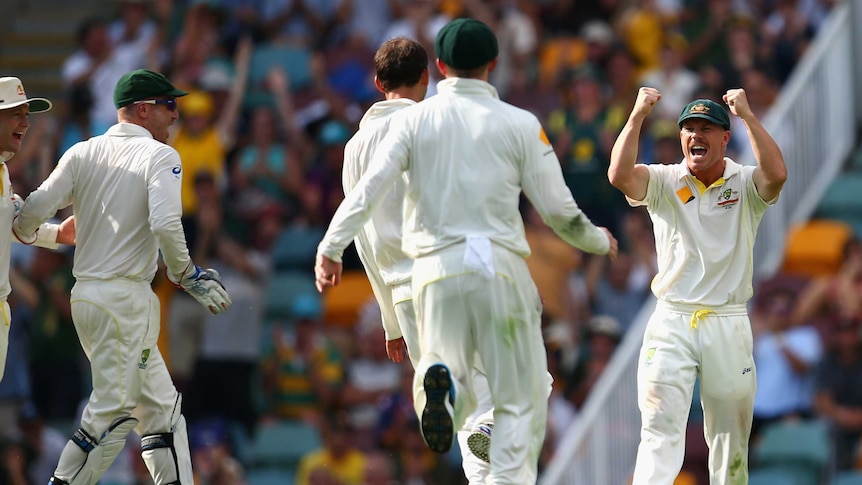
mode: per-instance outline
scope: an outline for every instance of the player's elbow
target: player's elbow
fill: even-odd
[[[150,218],[150,228],[153,234],[158,238],[172,234],[178,231],[182,231],[182,222],[177,218]]]
[[[625,193],[630,186],[634,183],[635,179],[634,170],[622,168],[619,164],[611,163],[607,173],[608,179],[611,185]]]
[[[773,183],[778,184],[782,186],[786,182],[788,174],[786,166],[782,160],[781,162],[772,175]]]

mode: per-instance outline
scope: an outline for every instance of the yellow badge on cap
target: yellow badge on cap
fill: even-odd
[[[708,113],[710,110],[710,108],[704,104],[700,103],[699,103],[689,108],[689,113]]]
[[[22,85],[20,84],[18,85],[17,86],[17,94],[21,96],[26,96],[25,92]]]

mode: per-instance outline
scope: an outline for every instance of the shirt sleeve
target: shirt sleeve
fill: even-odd
[[[186,240],[181,222],[182,210],[181,195],[182,175],[182,167],[179,154],[172,148],[166,146],[154,153],[150,171],[147,175],[149,218],[150,228],[156,238],[169,274],[176,281],[184,273],[191,263]]]
[[[373,209],[380,205],[387,194],[389,189],[408,166],[410,133],[408,129],[403,128],[390,131],[379,146],[368,169],[356,185],[347,195],[338,208],[323,239],[319,245],[317,253],[337,262],[341,262],[344,250],[371,217]]]
[[[597,254],[608,254],[610,244],[606,234],[591,222],[579,208],[564,180],[560,163],[548,138],[537,119],[534,117],[525,137],[525,153],[522,169],[522,190],[545,222],[549,226],[567,243],[584,251]]]
[[[626,200],[630,206],[635,207],[645,206],[650,207],[655,205],[655,202],[660,194],[663,186],[663,179],[661,176],[660,165],[644,165],[647,167],[649,174],[649,178],[647,186],[647,192],[643,200],[636,200],[626,196]]]
[[[354,240],[358,255],[362,263],[376,299],[381,309],[382,321],[387,341],[400,338],[402,334],[394,313],[394,307],[391,290],[382,278],[379,266],[371,250],[371,242],[365,230],[360,230]],[[352,140],[347,143],[345,148],[342,178],[343,189],[346,196],[355,187],[361,175],[361,170],[358,150],[355,145],[356,141]]]
[[[56,232],[46,225],[45,233],[40,238],[35,233],[45,221],[54,216],[59,209],[69,206],[73,201],[73,172],[77,150],[77,145],[66,151],[59,161],[57,166],[43,183],[27,197],[13,223],[13,230],[18,239],[26,243],[33,243],[35,239],[41,241],[43,245],[53,235],[52,243],[56,241]]]
[[[746,200],[750,201],[749,204],[757,215],[762,215],[768,207],[774,205],[778,201],[780,194],[771,200],[766,202],[760,195],[755,184],[753,175],[756,167],[752,166],[745,166],[740,169],[741,173],[745,178],[746,196]]]
[[[382,322],[384,329],[387,341],[403,337],[395,315],[391,289],[385,282],[381,276],[380,269],[373,256],[367,249],[372,245],[364,231],[360,231],[355,238],[355,245],[359,256],[371,285],[373,293],[381,309]]]

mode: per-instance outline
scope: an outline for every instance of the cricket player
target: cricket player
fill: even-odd
[[[385,203],[374,211],[370,220],[357,235],[354,241],[380,307],[385,331],[387,356],[394,362],[401,362],[405,350],[414,369],[418,365],[420,348],[412,295],[411,275],[414,262],[401,249],[405,180],[399,177],[386,196]],[[360,130],[346,143],[344,160],[343,183],[345,195],[353,189],[370,164],[375,150],[391,127],[392,115],[425,99],[429,81],[428,58],[425,49],[416,41],[402,37],[385,41],[377,52],[374,59],[376,73],[375,84],[386,100],[373,104],[360,121]],[[464,428],[458,434],[464,472],[470,484],[484,484],[488,471],[490,436],[493,425],[493,411],[486,378],[479,369],[475,369],[474,378],[478,403],[476,410],[466,421]]]
[[[180,220],[182,165],[178,153],[166,144],[169,126],[178,118],[177,98],[188,94],[174,87],[163,75],[145,69],[128,72],[115,84],[114,99],[119,121],[104,134],[79,143],[68,149],[46,181],[27,198],[13,227],[20,234],[32,234],[40,223],[60,209],[74,203],[78,241],[73,270],[76,282],[71,294],[72,317],[82,346],[92,366],[93,390],[83,413],[81,425],[64,448],[50,484],[94,485],[121,451],[126,437],[133,429],[141,435],[142,457],[156,485],[193,485],[193,479],[186,423],[181,411],[181,397],[176,390],[157,346],[160,324],[159,302],[151,287],[160,251],[166,265],[168,278],[216,315],[227,310],[231,302],[215,271],[200,268],[191,262]]]
[[[58,247],[58,243],[74,244],[74,219],[70,218],[61,225],[47,223],[42,225],[33,238],[17,238],[12,231],[12,222],[21,205],[21,199],[13,190],[7,165],[11,158],[21,149],[23,140],[30,126],[28,114],[45,112],[51,109],[52,103],[44,98],[28,98],[21,81],[15,77],[1,77],[0,82],[0,226],[8,232],[8,236],[0,239],[0,320],[0,380],[4,376],[11,319],[11,314],[7,299],[11,292],[10,275],[11,242],[20,242],[54,249]]]
[[[696,376],[700,377],[706,443],[710,446],[709,472],[711,484],[740,485],[748,484],[748,446],[756,387],[752,334],[746,305],[752,294],[752,253],[757,227],[766,209],[775,203],[788,174],[779,148],[752,112],[743,89],[731,89],[722,97],[732,113],[743,121],[757,160],[757,167],[740,165],[724,155],[731,136],[729,115],[719,103],[705,99],[694,100],[683,109],[678,120],[684,162],[672,165],[635,163],[642,123],[662,97],[655,88],[642,87],[629,117],[612,150],[608,174],[610,182],[624,193],[632,206],[646,206],[653,223],[657,252],[658,272],[651,285],[659,303],[646,328],[638,365],[638,403],[643,421],[633,481],[634,485],[672,485],[682,465],[684,456],[684,435]]]
[[[535,484],[538,458],[546,426],[548,387],[547,363],[540,325],[541,302],[524,260],[530,253],[518,207],[522,190],[545,220],[565,241],[588,252],[616,256],[617,243],[607,230],[593,225],[577,206],[563,180],[560,164],[536,116],[501,101],[487,78],[497,63],[498,47],[496,37],[486,24],[466,17],[447,24],[436,36],[437,67],[446,79],[438,83],[438,94],[393,116],[388,134],[379,146],[366,173],[342,203],[317,250],[316,282],[320,290],[340,283],[342,252],[381,204],[395,182],[407,172],[402,251],[413,259],[412,290],[419,332],[420,358],[414,379],[414,404],[426,444],[436,452],[447,452],[453,444],[455,433],[477,406],[471,375],[477,354],[485,369],[494,408],[494,434],[507,439],[491,439],[489,484]]]

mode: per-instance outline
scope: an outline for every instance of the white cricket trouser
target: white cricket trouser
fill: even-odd
[[[470,485],[483,485],[490,470],[490,465],[471,453],[467,444],[467,438],[471,433],[474,426],[482,422],[493,423],[493,407],[486,377],[478,367],[482,364],[477,360],[473,370],[473,389],[477,399],[476,410],[466,418],[465,424],[457,433],[462,459],[462,467]],[[419,363],[419,341],[415,310],[412,298],[412,283],[408,282],[392,287],[392,292],[396,317],[406,345],[411,363],[415,369]]]
[[[0,308],[2,315],[0,315],[0,336],[0,379],[1,381],[5,373],[6,362],[8,350],[10,327],[11,329],[11,311],[7,301],[4,299]]]
[[[502,484],[523,485],[536,482],[538,460],[545,434],[547,417],[548,377],[546,356],[540,327],[541,304],[538,293],[523,258],[507,249],[492,245],[488,258],[492,263],[489,277],[465,263],[467,244],[459,244],[415,260],[413,278],[414,302],[418,319],[421,355],[414,382],[414,394],[421,386],[422,376],[429,365],[439,361],[448,366],[456,383],[455,426],[459,430],[476,409],[478,398],[474,384],[473,373],[477,355],[484,367],[494,408],[494,432],[490,452],[490,472],[485,483],[492,485]]]
[[[705,439],[709,447],[709,472],[711,485],[744,485],[748,483],[748,444],[753,414],[753,403],[756,390],[756,371],[753,358],[753,338],[745,304],[709,308],[660,302],[647,325],[639,358],[638,371],[638,402],[642,419],[641,437],[634,474],[633,485],[672,485],[681,468],[685,450],[684,438],[696,377],[700,377]]]
[[[157,345],[160,327],[160,314],[159,301],[149,283],[121,279],[78,281],[71,292],[71,307],[73,320],[84,351],[91,363],[93,390],[82,416],[81,427],[92,436],[100,436],[116,418],[131,415],[140,420],[135,430],[141,436],[157,433],[169,433],[172,426],[171,420],[178,395]],[[181,459],[189,456],[189,450],[176,450]]]

